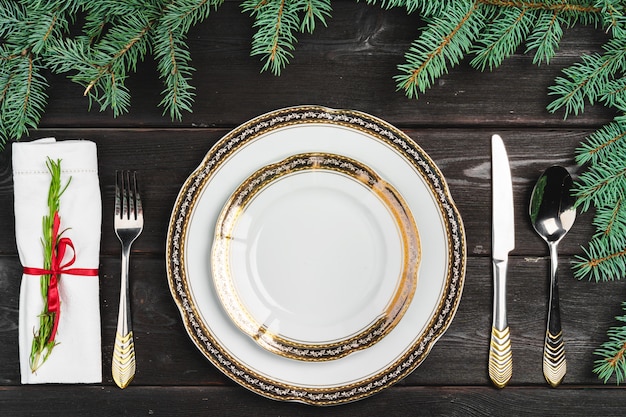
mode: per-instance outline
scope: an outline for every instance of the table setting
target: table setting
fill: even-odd
[[[581,159],[590,136],[615,122],[613,109],[592,105],[576,116],[546,110],[554,80],[583,53],[602,49],[606,36],[588,27],[573,27],[549,66],[533,66],[533,57],[519,49],[500,68],[479,74],[469,62],[456,64],[413,101],[395,88],[395,65],[416,35],[409,31],[415,18],[398,9],[385,10],[374,4],[336,3],[326,28],[302,37],[293,58],[276,76],[260,70],[258,58],[249,54],[250,28],[237,3],[227,2],[216,16],[190,29],[189,43],[196,67],[194,112],[171,122],[157,105],[162,100],[158,62],[142,62],[127,82],[134,101],[127,113],[111,117],[112,109],[86,111],[82,87],[54,72],[46,114],[27,136],[7,142],[0,154],[0,206],[4,232],[0,237],[0,357],[0,407],[9,415],[381,415],[594,415],[623,415],[624,402],[616,360],[624,297],[621,280],[581,276],[580,268],[593,253],[587,247],[603,224],[590,202],[576,202],[574,193],[590,183],[589,164]]]

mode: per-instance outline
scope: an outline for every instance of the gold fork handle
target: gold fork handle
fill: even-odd
[[[133,378],[135,373],[136,365],[134,347],[133,334],[132,331],[123,336],[116,331],[116,335],[112,362],[112,375],[115,382],[120,388],[124,389],[129,385]]]
[[[121,283],[118,320],[112,362],[112,375],[115,382],[122,389],[128,386],[135,374],[136,365],[129,296],[129,285],[128,281],[130,245],[122,248],[122,260]]]

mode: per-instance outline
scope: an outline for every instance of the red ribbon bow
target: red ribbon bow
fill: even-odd
[[[48,287],[48,298],[47,296],[48,311],[54,314],[53,328],[48,342],[53,342],[55,338],[58,326],[60,313],[60,300],[58,288],[58,282],[60,274],[65,274],[87,276],[98,276],[98,269],[76,268],[68,268],[77,260],[73,243],[70,238],[65,237],[59,238],[60,218],[57,211],[54,214],[51,240],[53,243],[50,262],[50,269],[40,268],[24,267],[23,272],[29,275],[50,275],[50,279]],[[72,249],[72,258],[64,264],[62,264],[67,248]]]

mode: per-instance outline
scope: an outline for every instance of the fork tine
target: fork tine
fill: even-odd
[[[121,183],[120,185],[121,179],[121,173],[118,171],[116,171],[115,197],[115,217],[119,218],[121,215]]]
[[[122,219],[129,219],[128,188],[128,171],[123,171],[122,174],[121,184],[122,192]]]
[[[128,201],[128,218],[131,220],[136,220],[135,200],[136,196],[136,177],[134,172],[127,171],[127,179]],[[132,182],[131,179],[131,173],[132,175]]]
[[[133,179],[135,194],[136,217],[137,219],[142,217],[143,215],[142,203],[140,193],[136,176],[136,172],[133,172]]]

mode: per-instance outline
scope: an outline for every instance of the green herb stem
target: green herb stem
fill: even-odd
[[[46,165],[51,177],[47,201],[48,207],[48,214],[43,217],[42,222],[42,228],[43,236],[41,241],[43,249],[43,268],[47,270],[51,269],[51,262],[55,248],[58,242],[54,241],[53,232],[54,216],[59,212],[61,196],[67,188],[71,181],[71,177],[63,187],[61,181],[61,159],[54,161],[48,157]],[[40,277],[40,291],[43,302],[43,308],[39,318],[39,328],[35,331],[31,348],[30,361],[30,368],[34,374],[48,358],[57,342],[50,339],[54,323],[55,313],[49,312],[48,305],[48,289],[52,275],[46,274]]]

